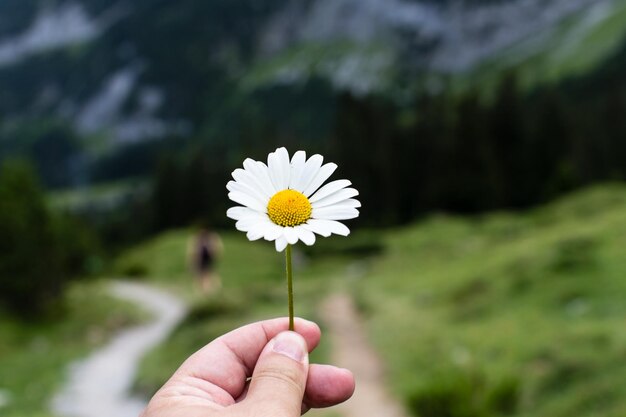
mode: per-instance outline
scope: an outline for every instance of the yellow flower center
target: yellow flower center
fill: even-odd
[[[269,218],[276,224],[285,227],[293,227],[304,223],[311,217],[312,207],[306,196],[296,190],[286,189],[275,194],[270,200],[267,207]]]

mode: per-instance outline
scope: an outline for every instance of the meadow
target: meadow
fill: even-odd
[[[147,319],[144,313],[137,310],[134,306],[111,297],[106,290],[105,282],[101,280],[84,283],[78,283],[71,286],[66,293],[63,302],[64,306],[57,316],[30,322],[19,320],[7,314],[0,314],[0,414],[4,417],[50,417],[53,415],[48,411],[50,398],[63,382],[69,362],[83,356],[104,343],[119,330]]]
[[[469,217],[433,215],[405,227],[380,230],[357,230],[348,238],[335,237],[321,240],[312,248],[298,247],[295,259],[296,314],[326,325],[319,317],[323,298],[339,290],[352,295],[369,333],[369,340],[386,363],[388,387],[414,416],[431,417],[551,416],[610,417],[626,416],[626,334],[623,330],[626,313],[626,256],[626,186],[611,184],[575,193],[542,207],[520,213],[501,212]],[[134,389],[148,396],[160,386],[185,357],[215,337],[243,323],[286,314],[286,299],[282,256],[267,242],[249,242],[235,231],[222,233],[225,250],[219,269],[225,286],[220,293],[205,297],[197,291],[184,257],[192,231],[175,229],[123,252],[111,266],[110,277],[126,276],[171,290],[188,301],[191,312],[165,343],[150,353],[142,362]],[[143,319],[132,307],[107,299],[102,293],[102,281],[76,284],[69,292],[67,317],[56,325],[19,327],[6,318],[0,319],[3,341],[0,347],[0,379],[2,387],[14,393],[12,402],[2,410],[2,416],[45,416],[46,399],[58,386],[65,364],[105,341],[116,328]],[[328,361],[333,341],[324,339],[313,361]]]
[[[296,304],[299,314],[317,320],[320,301],[331,292],[342,289],[353,295],[370,332],[370,338],[388,365],[388,382],[396,395],[415,414],[423,417],[448,416],[621,416],[625,414],[626,337],[623,332],[626,259],[623,252],[626,242],[626,189],[621,185],[609,185],[578,192],[548,205],[521,214],[497,213],[467,218],[435,215],[407,227],[381,231],[356,231],[349,239],[327,239],[302,254],[296,282]],[[246,242],[241,236],[228,234],[224,236],[227,249],[221,269],[226,288],[223,293],[209,300],[196,296],[194,312],[167,343],[152,353],[144,362],[136,387],[145,393],[153,392],[180,360],[214,336],[240,323],[284,313],[282,260],[268,244]],[[169,234],[122,257],[120,267],[160,259],[163,265],[151,264],[146,276],[159,276],[170,285],[188,279],[179,260],[177,267],[167,261],[171,246],[182,247],[183,234]],[[324,360],[332,347],[327,340],[318,359]]]
[[[389,366],[389,382],[413,411],[422,417],[441,416],[609,416],[614,417],[626,415],[625,375],[626,367],[626,337],[623,331],[626,312],[625,295],[626,191],[623,186],[614,185],[579,192],[547,206],[521,214],[494,214],[468,219],[435,216],[415,227],[389,232],[385,240],[385,254],[374,263],[355,290],[371,330],[371,338]]]

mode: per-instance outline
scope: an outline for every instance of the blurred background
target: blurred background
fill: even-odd
[[[133,416],[120,410],[132,399],[136,404],[153,394],[186,356],[217,336],[246,322],[286,314],[283,261],[270,242],[248,242],[227,217],[226,181],[246,157],[262,160],[278,146],[320,154],[339,165],[336,178],[349,178],[360,193],[361,217],[348,223],[353,235],[319,240],[314,247],[296,247],[296,314],[318,321],[327,334],[314,360],[335,362],[344,337],[364,341],[353,349],[368,358],[356,372],[377,369],[372,388],[385,394],[387,406],[416,417],[575,416],[626,416],[626,256],[626,0],[0,0],[0,415],[8,417],[97,416],[91,409],[110,409],[106,415]],[[135,346],[138,354],[114,377],[79,373],[122,332],[165,322],[151,343],[140,348],[137,340],[110,355],[119,360]],[[215,255],[223,288],[200,292],[187,254],[200,227],[219,233],[224,249]],[[122,384],[118,396],[94,398],[76,388],[86,378],[101,382],[95,388],[106,393],[114,379]],[[348,407],[314,414],[350,417],[356,412]]]

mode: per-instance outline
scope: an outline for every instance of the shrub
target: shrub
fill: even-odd
[[[120,268],[120,272],[123,276],[135,278],[141,278],[147,276],[149,273],[148,267],[144,264],[140,263],[130,263],[125,265]]]
[[[85,268],[87,258],[95,240],[86,230],[68,218],[56,216],[46,206],[44,195],[32,170],[26,163],[13,161],[4,163],[0,176],[0,303],[7,309],[23,317],[39,315],[57,301],[69,276]]]
[[[453,370],[439,375],[415,391],[408,399],[409,408],[415,416],[422,417],[485,417],[508,416],[513,415],[517,412],[519,400],[520,382],[518,378],[511,377],[505,378],[494,384],[489,385],[481,373]]]
[[[512,415],[517,411],[519,402],[520,392],[520,383],[519,379],[513,377],[509,377],[502,380],[493,387],[487,394],[486,403],[487,409],[492,411],[497,415],[507,416]]]
[[[559,242],[556,246],[556,251],[552,266],[553,270],[559,272],[573,272],[594,266],[596,262],[596,255],[597,243],[594,239],[586,237],[572,237],[574,238],[565,239]]]
[[[481,399],[483,394],[484,384],[481,378],[469,374],[458,372],[451,372],[434,378],[428,385],[423,386],[409,397],[409,408],[416,416],[423,417],[487,417],[482,408]]]

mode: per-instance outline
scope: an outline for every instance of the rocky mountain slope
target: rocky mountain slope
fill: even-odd
[[[121,146],[172,136],[186,136],[202,130],[210,132],[225,124],[225,111],[231,117],[249,97],[272,88],[297,89],[313,79],[327,80],[330,90],[347,90],[357,95],[406,93],[407,88],[440,88],[441,80],[461,80],[465,83],[482,82],[510,67],[522,67],[534,84],[590,71],[620,45],[626,33],[626,0],[441,0],[213,0],[209,1],[121,0],[6,0],[0,4],[0,154],[5,155],[23,151],[60,124],[74,133],[66,147],[73,149],[88,149],[88,155],[104,155]],[[84,158],[71,158],[73,165],[85,164]]]

